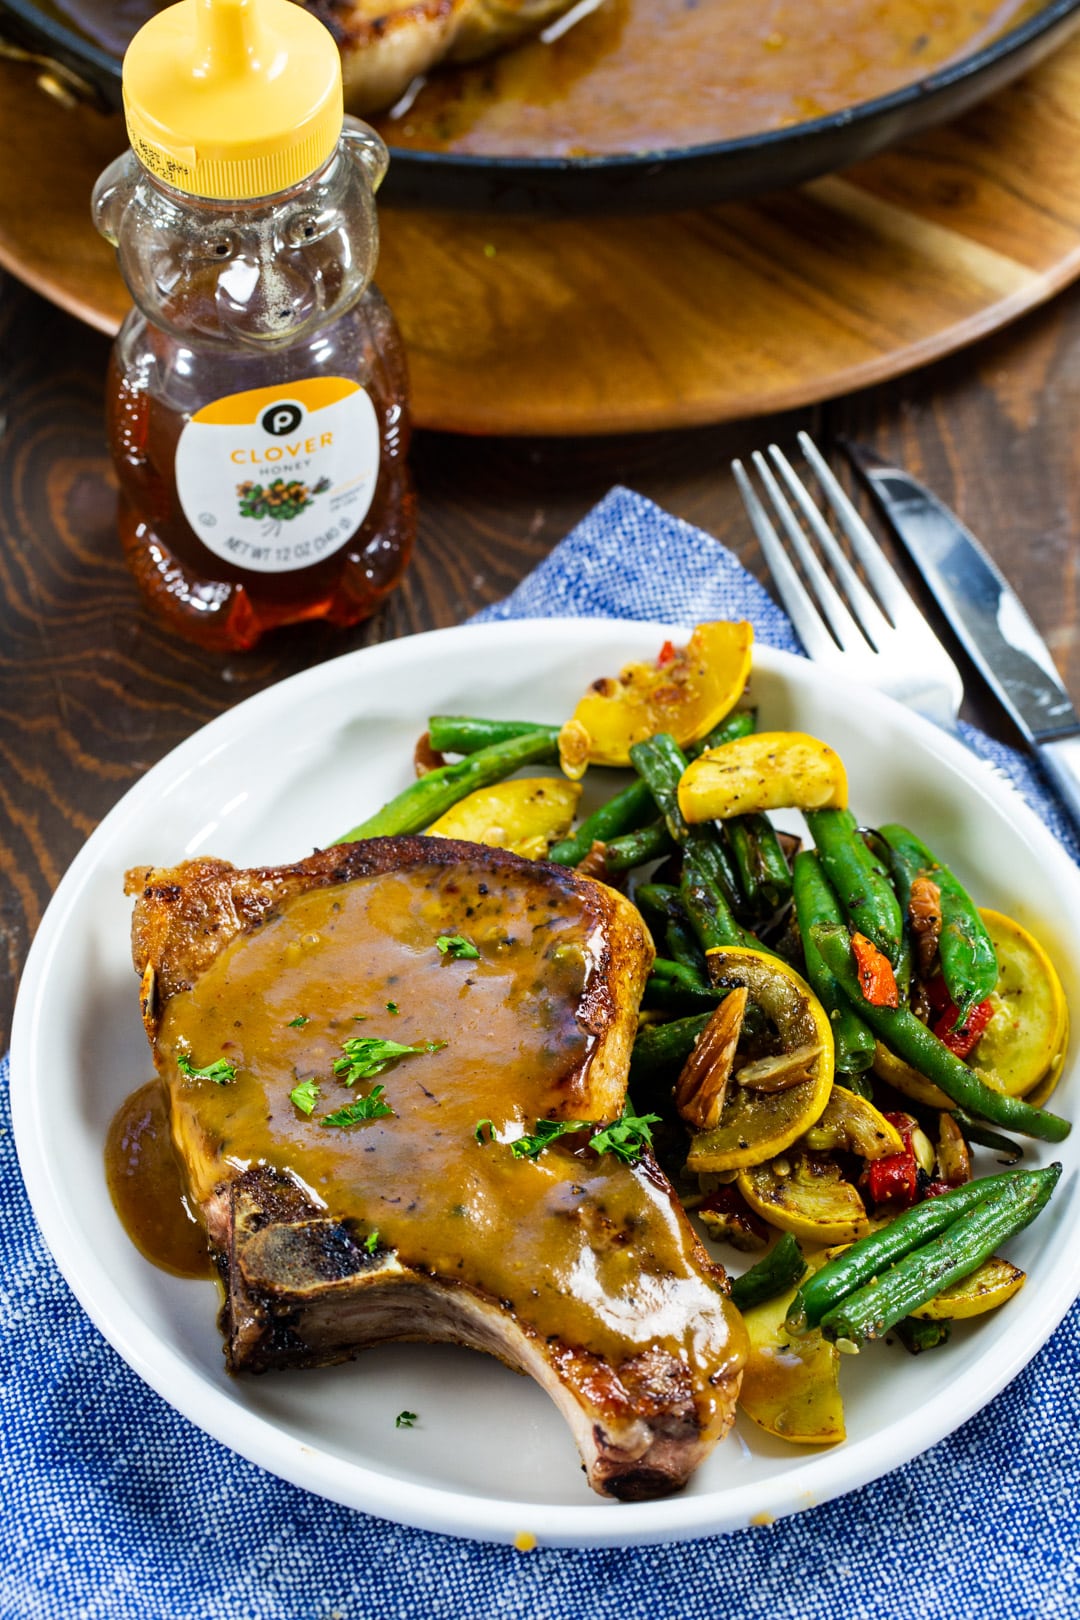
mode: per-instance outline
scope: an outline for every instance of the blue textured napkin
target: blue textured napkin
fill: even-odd
[[[0,1556],[0,1616],[49,1620],[548,1620],[709,1620],[767,1615],[773,1620],[887,1620],[955,1615],[972,1620],[1080,1614],[1077,1502],[1080,1491],[1080,1306],[1033,1362],[990,1406],[930,1452],[876,1483],[796,1518],[729,1536],[634,1551],[575,1552],[541,1548],[529,1554],[406,1529],[324,1502],[239,1459],[175,1414],[102,1340],[68,1290],[39,1238],[19,1177],[10,1127],[6,1062],[0,1066],[0,1407],[3,1453]],[[627,491],[615,490],[509,599],[480,617],[594,615],[693,622],[714,617],[749,617],[761,641],[797,651],[789,624],[761,587],[716,542]],[[1077,857],[1071,834],[1025,760],[970,733],[973,744],[1003,767]]]

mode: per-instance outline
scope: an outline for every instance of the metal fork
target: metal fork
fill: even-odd
[[[849,541],[877,599],[859,577],[819,508],[777,445],[769,445],[768,457],[756,451],[751,459],[773,509],[817,600],[804,585],[742,462],[731,463],[751,524],[758,538],[781,599],[809,656],[897,699],[954,735],[958,735],[957,716],[964,693],[960,673],[901,581],[810,437],[801,432],[797,439],[822,491],[823,503]],[[829,576],[805,529],[810,531],[832,569],[837,585]],[[806,529],[799,521],[775,474],[777,473],[805,521]]]

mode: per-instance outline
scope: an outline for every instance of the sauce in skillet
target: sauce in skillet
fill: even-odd
[[[376,121],[389,145],[487,155],[561,156],[622,153],[703,144],[784,128],[881,96],[923,78],[954,57],[967,54],[1040,7],[1031,0],[832,0],[812,6],[801,0],[674,0],[607,0],[551,46],[535,39],[474,66],[433,75],[406,113]]]
[[[950,60],[970,53],[1041,8],[1046,0],[833,0],[809,7],[804,0],[688,0],[604,0],[597,10],[548,46],[536,39],[472,66],[435,72],[405,113],[376,120],[384,139],[398,147],[493,156],[610,154],[708,143],[790,126],[881,96],[924,77]],[[46,6],[118,57],[137,26],[158,7],[153,0],[46,0]]]
[[[222,1179],[258,1162],[289,1173],[332,1217],[348,1218],[361,1237],[372,1231],[407,1264],[458,1278],[509,1305],[532,1330],[616,1361],[660,1345],[695,1369],[700,1390],[733,1370],[745,1343],[740,1323],[719,1287],[694,1264],[687,1221],[654,1171],[581,1149],[581,1136],[564,1138],[533,1160],[514,1157],[509,1143],[566,1107],[595,1039],[574,1016],[596,964],[592,922],[572,890],[518,884],[509,898],[467,868],[432,865],[298,894],[256,930],[228,944],[190,990],[175,994],[165,1008],[158,1042],[170,1083],[174,1139],[182,1144],[193,1202],[200,1203]],[[333,1067],[353,1037],[446,1045],[400,1058],[376,1077],[348,1085]],[[340,1129],[323,1124],[326,1116],[372,1091],[380,1083],[394,1114]],[[458,959],[435,946],[450,920],[480,950],[479,960]],[[224,1059],[236,1072],[225,1085],[184,1075],[175,1064],[182,1053],[199,1069]],[[318,1084],[318,1101],[310,1119],[290,1100],[290,1091],[308,1079]],[[707,1392],[699,1395],[699,1415],[706,1430],[723,1415]]]

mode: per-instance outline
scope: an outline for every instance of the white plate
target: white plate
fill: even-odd
[[[17,1144],[33,1206],[52,1253],[91,1317],[125,1360],[172,1405],[219,1440],[274,1473],[334,1500],[412,1525],[499,1541],[527,1530],[551,1545],[614,1546],[691,1537],[801,1510],[882,1475],[943,1437],[1005,1386],[1043,1343],[1080,1289],[1076,1165],[1080,1134],[1058,1150],[1067,1172],[1047,1212],[1009,1250],[1033,1279],[1006,1310],[958,1332],[946,1351],[917,1359],[879,1346],[842,1367],[849,1439],[835,1449],[796,1449],[771,1441],[743,1419],[678,1497],[647,1504],[604,1503],[586,1488],[569,1434],[541,1389],[479,1354],[435,1345],[371,1349],[345,1368],[234,1380],[224,1374],[213,1285],[174,1279],[141,1260],[118,1224],[105,1186],[101,1157],[109,1120],[124,1097],[151,1073],[128,946],[130,908],[121,891],[126,867],[212,853],[244,866],[290,860],[341,833],[410,781],[412,745],[430,711],[488,713],[552,720],[566,714],[587,682],[629,658],[653,655],[670,626],[579,620],[516,622],[440,631],[363,650],[304,673],[239,705],[178,748],[129,792],[93,835],[63,880],[40,926],[23,980],[14,1024],[12,1086]],[[849,767],[852,803],[863,821],[905,821],[954,866],[979,898],[1035,928],[1061,969],[1073,1008],[1080,1008],[1080,876],[1033,815],[953,741],[906,711],[785,654],[757,650],[752,690],[765,726],[804,729],[833,743]],[[1054,1098],[1060,1112],[1078,1111],[1075,1059]],[[417,1428],[396,1431],[392,1417],[405,1407],[421,1415]],[[1039,1147],[1028,1156],[1046,1163],[1054,1155]]]

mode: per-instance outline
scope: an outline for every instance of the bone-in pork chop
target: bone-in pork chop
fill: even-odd
[[[635,909],[616,892],[574,873],[476,845],[415,837],[368,840],[318,853],[292,866],[245,871],[209,859],[128,874],[136,902],[132,936],[148,1034],[169,1095],[172,1137],[226,1286],[222,1325],[233,1372],[321,1365],[350,1358],[363,1346],[393,1339],[449,1340],[485,1350],[538,1379],[569,1420],[594,1488],[627,1499],[675,1490],[731,1423],[744,1353],[744,1330],[727,1299],[724,1273],[710,1262],[650,1153],[633,1163],[591,1149],[587,1129],[557,1137],[531,1157],[512,1150],[541,1120],[607,1122],[620,1116],[638,1003],[653,953]]]

